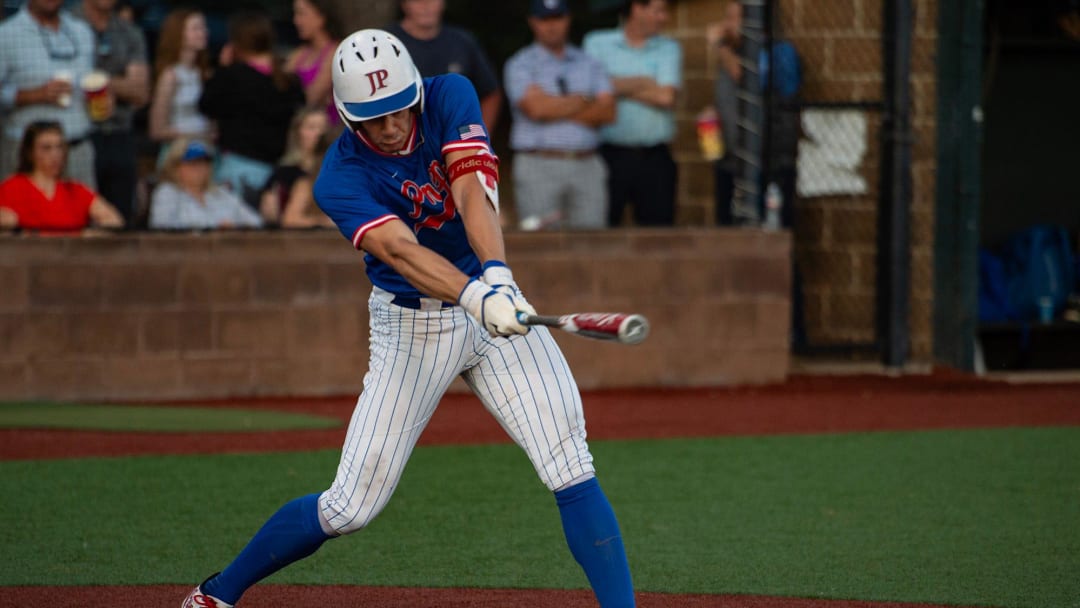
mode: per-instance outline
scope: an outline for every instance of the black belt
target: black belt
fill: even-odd
[[[634,145],[608,144],[604,144],[603,147],[631,152],[641,153],[645,153],[662,150],[668,148],[670,144],[663,143],[658,144],[636,146]]]
[[[527,154],[531,154],[543,157],[565,159],[571,160],[588,158],[595,155],[595,150],[560,150],[538,149],[529,149],[527,150],[520,150],[519,153]]]
[[[417,310],[421,310],[421,298],[417,297],[410,297],[398,295],[395,295],[391,302],[393,304],[402,307]],[[445,308],[452,307],[454,304],[442,302],[440,307]]]

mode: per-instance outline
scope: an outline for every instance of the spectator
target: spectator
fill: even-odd
[[[429,77],[446,73],[460,73],[471,81],[480,99],[482,116],[488,131],[492,132],[496,127],[502,103],[502,96],[494,68],[473,35],[464,29],[442,23],[445,0],[398,0],[402,18],[399,23],[392,24],[383,29],[395,35],[405,44],[422,76]]]
[[[730,0],[724,8],[724,19],[707,27],[707,37],[708,46],[716,48],[719,68],[715,85],[714,103],[723,144],[724,155],[714,163],[716,214],[716,224],[721,225],[734,225],[734,215],[732,207],[736,174],[738,167],[734,151],[738,142],[738,131],[737,127],[739,112],[738,92],[742,81],[742,66],[740,62],[741,36],[743,9],[741,2]]]
[[[36,121],[49,120],[59,122],[68,139],[68,156],[67,169],[71,177],[93,189],[97,187],[94,168],[94,152],[90,137],[91,125],[81,89],[72,85],[93,70],[94,50],[93,34],[89,26],[61,9],[62,0],[27,0],[25,6],[0,24],[0,114],[3,118],[3,135],[0,144],[0,178],[9,175],[16,169],[21,139],[28,125]]]
[[[769,101],[767,114],[770,158],[767,164],[768,172],[759,174],[756,179],[758,192],[762,194],[753,202],[757,217],[764,220],[765,214],[763,194],[769,185],[774,183],[780,188],[782,203],[780,220],[783,227],[791,227],[796,193],[796,163],[801,120],[798,95],[801,84],[800,61],[794,45],[778,36],[772,43],[774,58],[770,59],[770,53],[763,48],[757,58],[762,80],[761,89],[749,92]],[[716,222],[722,226],[736,223],[732,207],[736,175],[741,169],[733,151],[739,142],[737,123],[740,118],[739,97],[746,85],[743,80],[743,62],[752,60],[743,57],[742,28],[744,9],[740,0],[729,0],[725,8],[723,21],[712,24],[707,28],[707,42],[716,49],[719,66],[715,88],[714,105],[718,115],[726,155],[715,164]],[[764,95],[765,81],[771,81],[770,94]],[[770,78],[770,63],[774,69]]]
[[[68,148],[60,123],[53,121],[36,121],[28,126],[19,144],[17,173],[0,183],[0,227],[7,229],[19,228],[52,232],[68,232],[82,230],[91,224],[107,228],[121,228],[124,224],[121,214],[102,197],[81,183],[63,177]]]
[[[621,225],[625,207],[632,203],[634,220],[639,225],[673,225],[674,219],[677,170],[669,145],[675,134],[674,105],[681,82],[682,52],[676,41],[659,33],[668,19],[667,0],[630,0],[621,8],[622,26],[611,30],[589,32],[584,39],[584,50],[602,62],[611,76],[617,99],[616,122],[601,129],[601,151],[609,170],[609,225]]]
[[[283,155],[289,122],[296,111],[304,104],[304,92],[296,76],[285,72],[273,53],[274,37],[272,25],[265,13],[257,11],[239,11],[229,19],[229,41],[222,50],[220,67],[205,84],[199,103],[199,110],[217,122],[221,152],[216,179],[229,185],[234,193],[254,208],[258,207],[259,192],[272,172],[274,164]]]
[[[506,63],[504,80],[512,110],[511,147],[515,151],[513,172],[519,222],[521,229],[554,228],[601,228],[607,226],[607,169],[596,151],[599,142],[598,127],[615,119],[615,101],[610,80],[599,62],[568,42],[570,16],[565,0],[532,0],[528,22],[535,41],[513,55]]]
[[[340,123],[332,98],[331,87],[331,64],[334,52],[341,38],[341,20],[337,17],[333,2],[326,0],[293,0],[294,13],[293,22],[303,43],[289,54],[285,66],[286,71],[297,75],[304,90],[307,105],[322,106],[331,122],[336,125]]]
[[[231,192],[212,182],[212,171],[213,151],[206,142],[180,137],[170,148],[163,173],[164,181],[155,189],[152,197],[149,218],[149,227],[156,229],[220,229],[240,227],[258,228],[262,224],[260,216]]]
[[[261,197],[260,212],[266,224],[289,228],[332,227],[334,223],[318,209],[313,196],[314,181],[318,174],[323,156],[332,142],[325,108],[309,106],[297,113],[290,126],[288,141],[285,154],[269,179]]]
[[[95,155],[95,170],[98,189],[106,199],[116,206],[130,225],[134,211],[134,199],[138,172],[136,164],[137,144],[133,124],[134,113],[149,101],[149,73],[145,38],[141,30],[130,22],[120,19],[115,12],[117,0],[84,0],[72,13],[89,23],[96,38],[95,68],[109,76],[108,89],[115,99],[110,116],[95,122],[92,133]]]
[[[163,23],[158,43],[155,61],[155,75],[156,81],[148,119],[149,134],[152,139],[162,144],[158,164],[160,169],[168,152],[169,143],[180,137],[212,140],[213,129],[210,120],[199,111],[198,104],[205,81],[209,75],[208,32],[204,15],[195,9],[179,8],[169,13]]]

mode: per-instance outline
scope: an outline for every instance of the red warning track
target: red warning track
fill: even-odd
[[[783,385],[755,388],[672,390],[654,389],[591,392],[583,396],[590,440],[720,436],[1026,426],[1080,425],[1080,384],[1014,385],[976,380],[965,376],[941,375],[894,378],[874,376],[840,377],[817,376],[795,377]],[[343,421],[340,429],[240,433],[143,433],[0,429],[0,460],[162,454],[229,453],[340,448],[356,397],[347,397],[303,399],[248,399],[197,403],[203,406],[270,409],[330,416]],[[472,394],[450,394],[444,399],[420,441],[421,445],[499,443],[509,439]]]

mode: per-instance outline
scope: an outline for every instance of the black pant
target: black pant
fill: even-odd
[[[715,191],[715,204],[716,224],[721,226],[735,225],[734,210],[732,206],[735,186],[735,177],[733,172],[727,165],[717,161],[714,165]]]
[[[677,168],[668,146],[664,144],[646,147],[630,147],[605,144],[600,147],[600,152],[608,168],[609,210],[608,217],[610,226],[621,226],[625,206],[632,203],[634,223],[641,226],[670,226],[674,224]]]
[[[95,150],[95,170],[99,194],[116,208],[124,217],[127,225],[131,226],[134,213],[134,201],[137,178],[136,151],[135,135],[129,131],[116,131],[108,133],[95,132],[92,137]]]

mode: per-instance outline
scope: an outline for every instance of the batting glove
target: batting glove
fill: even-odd
[[[497,291],[491,287],[478,280],[471,280],[463,289],[458,299],[459,304],[485,328],[491,335],[504,337],[516,334],[527,334],[530,328],[519,322],[516,315],[517,309],[513,300],[509,295]]]
[[[513,278],[512,272],[506,264],[500,261],[493,260],[484,263],[481,280],[499,292],[507,295],[512,299],[517,310],[524,312],[529,315],[537,315],[536,310],[525,298]]]

